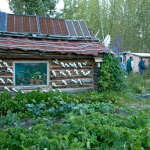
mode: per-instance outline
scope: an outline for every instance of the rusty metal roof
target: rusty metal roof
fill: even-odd
[[[73,53],[87,55],[91,55],[98,56],[98,52],[99,53],[109,52],[103,44],[99,42],[83,41],[73,41],[61,40],[41,39],[37,39],[31,38],[33,39],[27,38],[12,37],[4,36],[0,36],[0,49],[8,49],[6,50],[13,49],[17,49],[25,51],[35,51],[48,52],[52,52],[69,53]]]

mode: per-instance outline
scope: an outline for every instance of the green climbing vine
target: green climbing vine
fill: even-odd
[[[119,58],[114,56],[115,55],[105,54],[103,61],[102,65],[101,63],[100,73],[100,77],[99,82],[101,91],[102,90],[122,90],[125,86],[125,79],[123,69],[121,67],[121,63]]]

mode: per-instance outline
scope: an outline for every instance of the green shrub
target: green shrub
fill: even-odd
[[[112,55],[106,54],[104,58],[102,64],[101,62],[100,74],[99,85],[100,83],[101,90],[122,90],[125,86],[125,79],[123,69],[121,67],[121,63],[119,58]]]

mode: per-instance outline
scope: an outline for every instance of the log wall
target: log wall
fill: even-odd
[[[19,89],[25,92],[26,92],[34,90],[38,87],[41,90],[52,90],[59,89],[64,92],[65,91],[75,93],[87,91],[99,90],[97,89],[99,88],[98,84],[100,68],[97,67],[97,63],[94,62],[94,56],[90,55],[82,55],[72,54],[66,53],[68,54],[52,53],[46,53],[27,51],[27,52],[19,50],[0,50],[0,60],[2,60],[0,68],[0,78],[4,79],[5,84],[0,81],[0,93],[4,92],[4,87],[8,87],[12,92],[13,94],[12,88],[16,88],[18,91]],[[7,71],[7,67],[2,63],[5,61],[14,72],[13,63],[17,61],[24,61],[22,62],[29,61],[34,61],[38,62],[47,61],[49,64],[49,85],[44,87],[38,86],[33,86],[27,87],[25,86],[15,87],[13,79],[13,73]],[[75,63],[77,66],[77,68],[73,67],[63,67],[60,63],[62,63],[61,62],[69,64],[70,63]],[[86,76],[82,74],[82,69],[86,74],[89,70],[91,74],[86,75]],[[55,64],[54,61],[56,59],[58,60],[59,64]],[[66,71],[66,69],[70,71],[71,75],[71,77]],[[65,85],[62,81],[62,80],[66,80],[67,85]],[[82,68],[77,64],[79,61],[82,65]],[[55,77],[51,71],[55,71],[56,75]],[[78,70],[78,76],[75,72],[74,69]],[[60,74],[60,70],[61,71],[66,74],[64,75]],[[76,83],[71,82],[72,79],[76,81],[78,82]],[[55,83],[57,87],[53,87],[52,83]],[[6,79],[10,79],[13,83],[13,84],[7,81],[9,80]],[[79,79],[80,79],[82,83],[81,85],[78,80]],[[87,63],[88,64],[84,65],[83,65],[86,61]]]
[[[77,66],[77,68],[73,67],[65,67],[65,68],[61,65],[55,64],[53,61],[52,56],[51,54],[49,60],[46,53],[46,57],[43,57],[43,59],[39,58],[37,58],[32,55],[33,59],[29,58],[29,59],[26,58],[20,59],[20,55],[14,54],[16,55],[13,59],[8,57],[8,54],[4,59],[4,53],[3,56],[0,56],[0,60],[2,60],[0,70],[0,78],[2,78],[4,80],[5,84],[0,81],[0,92],[1,94],[4,90],[4,87],[8,87],[13,94],[12,88],[16,88],[13,84],[7,81],[7,79],[10,79],[13,83],[13,73],[7,71],[7,68],[4,64],[3,66],[3,62],[6,62],[10,68],[14,71],[13,64],[14,62],[19,61],[37,61],[48,61],[49,65],[49,86],[45,87],[39,87],[42,90],[50,90],[58,88],[62,91],[72,92],[74,93],[88,91],[93,91],[94,89],[94,61],[93,57],[89,56],[85,57],[86,56],[63,55],[63,57],[59,55],[54,55],[57,59],[59,63],[61,62],[69,64],[70,63],[76,63]],[[38,86],[24,87],[26,86],[20,86],[20,87],[16,89],[19,90],[19,89],[25,92],[31,91],[36,89]],[[86,74],[86,72],[90,71],[90,74],[84,76],[81,72],[82,69]],[[71,75],[71,77],[66,71],[66,69],[70,71]],[[82,65],[82,68],[77,64],[79,61]],[[60,74],[60,71],[64,72],[66,76]],[[66,85],[61,81],[64,80],[67,82],[67,85]],[[53,75],[52,70],[54,70],[56,74],[56,76]],[[57,87],[52,86],[53,81],[55,83]],[[78,76],[74,71],[75,68],[78,72]],[[71,82],[72,79],[76,81],[78,82],[76,83]],[[82,83],[82,86],[78,81],[78,79],[80,79]],[[87,63],[84,67],[83,63],[84,63],[87,62]],[[13,55],[9,54],[9,55],[13,57]],[[59,56],[60,56],[61,59],[59,59]]]

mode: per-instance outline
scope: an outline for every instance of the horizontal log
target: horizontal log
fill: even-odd
[[[3,76],[12,76],[13,78],[13,74],[9,72],[0,72],[0,77]]]
[[[76,66],[79,68],[86,67],[87,66],[92,66],[93,68],[93,62],[89,62],[89,60],[86,65],[83,65],[82,63],[84,63],[86,61],[83,62],[79,60],[80,61],[76,60],[74,60],[74,62],[70,59],[71,60],[63,61],[60,62],[59,60],[59,64],[51,63],[50,61],[50,65],[53,67],[58,67],[59,66],[64,67],[61,65],[61,62],[62,62],[67,64],[71,67],[69,64],[69,63],[76,63]],[[78,63],[79,61],[81,63],[81,66],[81,67],[78,65]],[[65,67],[66,69],[67,67],[68,66]],[[68,67],[68,68],[69,68],[69,67]]]
[[[91,87],[86,88],[82,87],[83,88],[77,88],[71,89],[69,88],[61,89],[62,92],[67,92],[74,93],[78,93],[89,92],[93,91],[93,88]]]
[[[78,83],[77,84],[73,83],[69,83],[71,84],[67,83],[67,85],[66,85],[62,83],[56,83],[55,81],[55,83],[57,87],[64,86],[64,87],[69,86],[90,86],[88,85],[93,86],[93,83],[83,83],[82,85]],[[49,84],[53,87],[55,87],[51,84],[53,83]]]
[[[82,82],[85,83],[93,83],[93,80],[91,79],[82,79]],[[54,82],[57,84],[63,83],[62,82],[62,80],[50,80],[50,85],[53,81]],[[71,79],[66,79],[65,82],[66,80],[67,84],[71,84],[71,82],[72,84]]]
[[[36,85],[38,86],[35,85],[33,86],[16,86],[15,89],[20,90],[36,90],[38,87],[38,89],[49,88],[48,86],[42,86],[38,85],[40,86]]]
[[[6,85],[2,84],[4,85],[0,85],[1,88],[6,87]],[[11,84],[9,85],[7,85],[7,87],[11,87],[12,89],[13,85]]]
[[[4,84],[0,82],[0,86],[4,86],[2,87],[7,86],[13,86],[13,84],[12,83],[8,83],[8,82]]]
[[[90,58],[91,59],[85,59],[87,58],[83,59],[82,59],[76,55],[77,56],[74,56],[75,59],[74,60],[70,59],[71,60],[67,60],[64,58],[63,60],[62,58],[60,62],[59,57],[60,56],[59,54],[57,59],[58,63],[62,62],[66,63],[71,62],[71,63],[75,62],[76,63],[80,62],[81,63],[85,63],[86,62],[88,64],[93,64],[94,63],[94,59]],[[52,64],[56,64],[52,61],[56,59],[52,59],[51,62]]]
[[[56,77],[52,75],[50,76],[50,80],[54,80],[52,79],[56,80],[55,79],[61,80],[68,79],[76,79],[89,78],[93,78],[93,76],[92,75],[84,76],[81,74],[77,75],[75,75],[69,76],[70,75],[65,76],[61,75],[57,75]]]
[[[0,78],[8,78],[12,79],[14,77],[12,76],[3,76],[5,75],[1,76],[0,74]]]
[[[68,70],[72,72],[74,72],[74,70],[78,70],[76,71],[81,72],[82,69],[85,73],[85,70],[87,72],[88,71],[92,72],[91,71],[93,72],[93,68],[92,67],[82,68],[66,68],[58,67],[60,68],[56,67],[58,68],[53,69],[55,68],[51,68],[50,71],[54,70],[55,71],[60,72],[61,71],[65,71],[65,73],[67,69]]]
[[[67,76],[64,76],[60,77],[50,77],[50,80],[60,80],[73,79],[80,79],[91,78],[92,80],[92,76],[70,76],[72,77],[69,76],[65,77]]]
[[[87,92],[89,92],[93,91],[93,87],[82,87],[80,88],[64,88],[60,90],[63,92],[77,93]],[[37,89],[23,89],[21,90],[25,93],[30,92],[35,90]],[[3,93],[4,89],[5,88],[0,88],[0,94]],[[43,91],[41,90],[46,90],[49,91],[53,89],[49,89],[43,88],[39,90]],[[14,97],[16,93],[12,91],[11,93]],[[11,88],[10,89],[11,91]]]
[[[60,71],[62,71],[66,73],[67,73],[66,70],[68,70],[72,73],[74,73],[74,69],[75,69],[80,73],[82,69],[85,73],[86,72],[88,71],[93,72],[93,69],[91,68],[56,68],[54,69],[50,69],[50,72],[52,72],[52,70],[53,70],[58,73],[60,73]]]
[[[69,75],[65,72],[64,72],[66,76],[65,76],[61,74],[59,73],[61,72],[56,72],[56,77],[70,77],[72,78],[80,76],[85,76],[81,74],[83,73],[78,72],[79,75],[78,75],[73,72],[72,71],[71,76]],[[50,73],[50,77],[55,77],[52,73]],[[92,72],[91,71],[89,75],[88,73],[88,76],[92,76]]]
[[[2,78],[6,81],[8,80],[6,79],[11,79],[13,82],[13,76],[0,76],[0,78]]]
[[[1,69],[0,67],[0,72],[8,72],[7,69],[7,67],[2,67]],[[10,69],[12,69],[13,70],[11,66]]]
[[[32,51],[33,50],[27,50],[27,51],[16,49],[18,50],[12,49],[7,50],[1,49],[0,50],[1,52],[6,53],[18,53],[16,54],[20,53],[27,54],[31,54],[36,55],[34,54],[39,55],[39,54],[44,55],[55,55],[60,56],[60,55],[72,57],[70,56],[78,57],[76,56],[81,57],[79,56],[83,57],[81,56],[86,57],[90,57],[94,58],[96,56],[91,55],[87,55],[72,53],[65,53],[65,54],[58,52],[52,52],[44,51],[46,52],[36,50]]]
[[[62,66],[55,66],[55,67],[50,65],[50,70],[56,70],[65,69],[69,70],[70,69],[82,69],[80,70],[87,69],[92,69],[93,71],[93,66],[84,66],[81,68],[77,67],[79,68],[70,67],[70,68],[65,67],[64,69]]]
[[[3,62],[6,62],[8,64],[9,68],[11,68],[12,70],[13,64],[14,63],[9,63],[5,61],[4,61],[1,63],[0,63],[2,67],[1,66],[0,70],[4,68],[6,68],[7,70],[7,68],[3,63]]]
[[[58,58],[62,60],[63,59],[78,59],[76,58],[80,59],[78,58],[86,59],[88,58],[93,59],[93,56],[89,55],[81,55],[83,56],[77,55],[76,56],[72,55],[68,56],[70,55],[51,55],[40,53],[41,54],[23,53],[25,54],[19,53],[12,53],[8,52],[10,53],[0,53],[0,59],[5,58],[5,59],[8,58],[17,58],[30,59],[28,58],[37,59],[58,59]]]
[[[60,86],[62,85],[56,87],[52,87],[53,89],[62,88],[73,88],[86,87],[92,87],[91,83],[90,85],[81,85],[77,84],[79,85],[64,85]]]
[[[85,61],[80,60],[82,59],[72,61],[71,59],[69,60],[58,61],[59,64],[56,64],[52,62],[50,62],[50,65],[55,66],[61,66],[61,62],[68,64],[71,63],[76,63],[77,67],[80,68],[80,65],[79,67],[78,62],[81,63],[81,65],[82,67],[87,66],[93,66],[93,61],[89,61],[91,60],[87,61],[87,64],[85,65],[82,64],[85,63]]]

